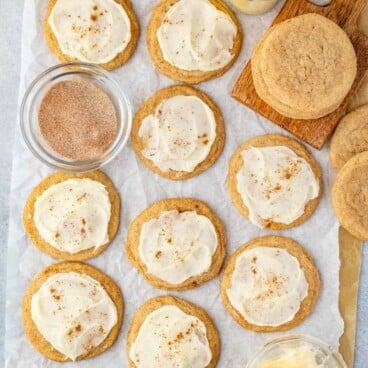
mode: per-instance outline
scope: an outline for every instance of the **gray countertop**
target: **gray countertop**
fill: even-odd
[[[8,233],[9,197],[12,161],[12,144],[14,132],[14,126],[17,122],[17,109],[21,52],[20,45],[23,0],[12,1],[8,0],[0,0],[0,31],[0,110],[0,188],[0,236],[1,242],[0,253],[0,367],[3,366],[4,325],[5,307],[5,284],[6,262],[6,249]],[[358,321],[356,351],[356,368],[364,368],[368,366],[368,271],[368,245],[364,249],[358,308]]]

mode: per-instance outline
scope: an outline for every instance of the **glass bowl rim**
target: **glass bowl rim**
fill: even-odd
[[[20,127],[23,139],[28,148],[36,158],[51,168],[69,172],[80,173],[95,170],[105,165],[115,158],[126,144],[130,135],[132,124],[132,106],[129,97],[113,75],[108,71],[97,65],[81,62],[69,62],[55,65],[45,70],[33,79],[26,89],[21,102],[19,115],[20,123]],[[97,75],[108,81],[109,85],[105,87],[117,101],[117,103],[113,102],[121,119],[120,126],[114,140],[109,148],[104,155],[93,160],[69,162],[62,159],[51,154],[43,148],[43,144],[34,137],[30,138],[31,120],[32,107],[40,88],[39,84],[48,76],[52,75],[53,72],[60,70],[60,73],[45,81],[46,84],[55,79],[62,76],[67,75],[79,74],[77,68],[91,75]],[[67,72],[62,72],[62,70],[69,67],[77,69]]]
[[[318,338],[310,335],[304,334],[285,334],[272,339],[264,344],[255,352],[247,363],[245,368],[256,368],[255,363],[271,348],[280,344],[295,341],[299,341],[309,343],[317,347],[324,353],[329,355],[333,357],[335,362],[338,364],[337,368],[348,368],[341,354],[329,344]]]

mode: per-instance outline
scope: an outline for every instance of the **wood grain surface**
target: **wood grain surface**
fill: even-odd
[[[365,0],[333,0],[330,5],[323,7],[315,5],[305,0],[287,0],[285,4],[272,24],[276,24],[293,17],[307,13],[317,13],[331,19],[344,29],[349,36],[354,46],[357,55],[358,63],[358,69],[357,76],[349,93],[338,109],[326,116],[318,119],[308,120],[294,119],[288,118],[280,114],[258,97],[253,82],[251,70],[251,61],[249,61],[241,74],[235,84],[231,95],[237,100],[273,122],[315,148],[321,149],[335,128],[345,111],[351,99],[359,87],[367,71],[368,65],[368,37],[358,31],[356,27],[357,19],[365,4]]]

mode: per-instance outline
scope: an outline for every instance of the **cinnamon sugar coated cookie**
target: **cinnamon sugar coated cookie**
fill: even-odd
[[[42,181],[32,192],[28,198],[23,213],[23,222],[26,232],[36,247],[43,252],[55,258],[76,261],[88,259],[96,256],[106,249],[118,231],[120,218],[120,197],[115,187],[108,177],[100,171],[94,171],[81,174],[76,174],[57,172]]]
[[[63,62],[74,62],[78,61],[96,64],[108,70],[112,70],[126,63],[134,53],[139,37],[139,25],[132,7],[130,0],[85,0],[76,2],[72,0],[49,0],[43,24],[45,39],[50,50]]]
[[[222,0],[163,0],[154,8],[147,30],[147,41],[148,49],[156,69],[161,73],[175,80],[191,84],[198,83],[221,76],[233,65],[240,52],[242,41],[242,27],[231,10]]]
[[[182,299],[171,296],[162,296],[148,300],[139,308],[134,317],[128,333],[127,344],[127,353],[130,368],[149,368],[154,361],[156,366],[161,367],[202,368],[216,368],[220,353],[220,342],[217,330],[211,318],[202,308]]]
[[[220,272],[226,253],[226,236],[224,226],[220,219],[204,202],[191,198],[173,198],[157,202],[139,214],[129,227],[126,249],[129,260],[152,286],[166,290],[183,290],[193,288],[213,278]]]
[[[285,136],[274,134],[270,134],[252,138],[241,145],[233,155],[230,161],[228,177],[228,189],[235,205],[241,213],[245,217],[258,227],[279,230],[294,227],[306,221],[312,214],[318,205],[322,191],[322,176],[318,164],[305,147],[296,141]]]
[[[312,311],[319,295],[320,281],[318,272],[309,254],[298,244],[289,238],[274,236],[267,236],[254,239],[239,248],[230,258],[225,268],[221,283],[221,295],[226,308],[230,315],[244,328],[259,332],[270,332],[287,330],[301,323]]]
[[[350,40],[345,32],[335,23],[320,15],[311,13],[298,16],[272,26],[258,42],[252,54],[252,74],[255,88],[259,97],[282,115],[296,119],[316,119],[324,116],[336,110],[349,92],[357,73],[357,61],[355,51]]]
[[[112,346],[118,336],[121,327],[123,316],[123,301],[119,287],[107,275],[93,267],[82,263],[74,262],[64,262],[49,266],[37,275],[29,285],[24,297],[22,307],[22,320],[27,337],[36,350],[47,358],[59,362],[63,362],[87,359],[100,354]]]
[[[368,105],[364,105],[352,111],[343,118],[337,127],[332,138],[330,146],[330,159],[335,171],[339,171],[349,159],[357,154],[368,150]]]
[[[175,85],[158,91],[145,102],[139,109],[134,118],[131,134],[131,141],[136,154],[149,169],[166,178],[173,180],[181,180],[190,178],[204,171],[213,165],[222,152],[225,141],[225,131],[221,111],[209,96],[202,92],[189,86]]]
[[[364,240],[368,240],[368,156],[368,151],[357,154],[351,158],[341,169],[338,173],[333,184],[332,191],[332,204],[336,215],[342,226],[356,238]]]

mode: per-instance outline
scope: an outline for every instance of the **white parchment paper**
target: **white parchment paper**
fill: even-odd
[[[238,145],[253,136],[268,133],[285,133],[279,128],[238,103],[230,97],[231,88],[249,56],[257,40],[268,27],[282,5],[282,0],[276,9],[263,16],[249,16],[236,12],[244,31],[244,43],[241,55],[233,68],[223,77],[197,86],[213,97],[223,112],[227,137],[224,152],[215,165],[203,174],[185,182],[172,182],[156,175],[144,167],[138,160],[129,143],[116,160],[104,168],[119,190],[122,200],[121,224],[119,234],[107,250],[98,257],[88,262],[100,268],[116,281],[122,289],[126,307],[123,325],[119,338],[111,349],[94,359],[71,364],[67,363],[63,367],[93,368],[128,367],[125,350],[126,335],[134,313],[141,304],[151,297],[166,293],[150,287],[129,263],[124,250],[127,231],[130,222],[151,203],[169,197],[196,197],[205,201],[217,212],[226,225],[228,240],[228,254],[232,253],[238,246],[255,237],[273,233],[266,230],[260,230],[244,219],[237,211],[231,201],[225,185],[229,159]],[[21,320],[21,303],[23,294],[32,278],[45,267],[57,261],[38,251],[27,237],[22,227],[21,216],[25,200],[33,188],[52,171],[38,161],[29,153],[22,140],[18,127],[15,140],[11,197],[11,209],[7,265],[6,368],[39,368],[60,367],[58,363],[47,361],[30,345],[23,331]],[[326,149],[319,152],[311,149],[322,168],[324,183],[324,193],[320,204],[314,215],[303,225],[291,230],[277,233],[294,238],[310,252],[320,271],[322,282],[319,300],[311,316],[298,327],[290,331],[315,335],[337,347],[339,338],[343,331],[343,323],[338,308],[339,281],[338,226],[331,207],[329,195],[333,176]],[[219,294],[219,277],[193,290],[174,294],[204,307],[214,319],[221,336],[222,346],[221,357],[218,367],[237,368],[244,367],[250,357],[263,343],[280,334],[261,334],[245,330],[238,326],[226,312]],[[158,0],[132,0],[141,28],[141,35],[137,50],[128,64],[113,73],[130,96],[135,112],[141,103],[157,90],[175,83],[156,72],[151,62],[145,43],[146,27],[152,10]],[[43,38],[42,23],[47,0],[26,0],[23,19],[22,56],[20,99],[29,83],[41,72],[59,62],[49,51]]]

